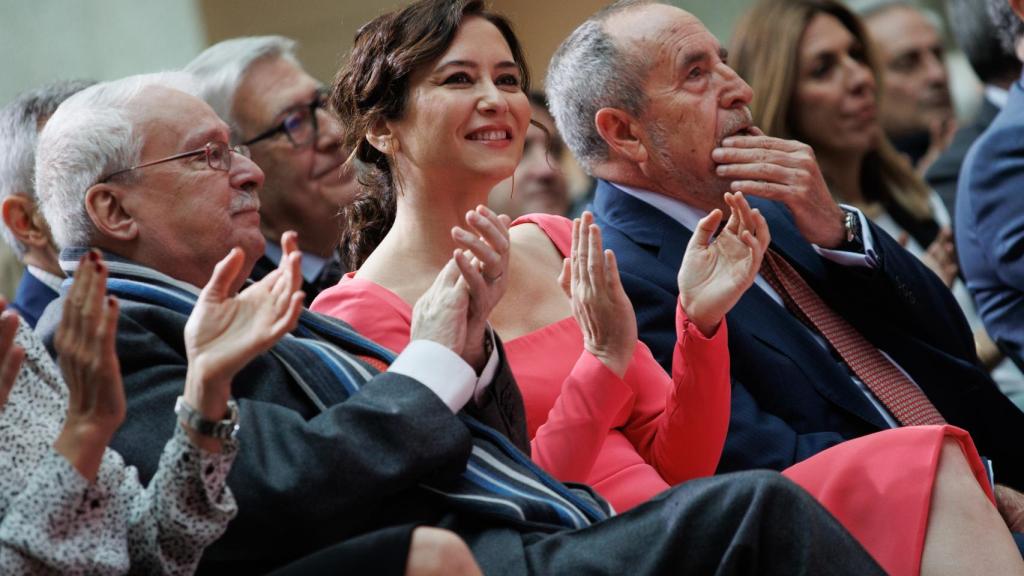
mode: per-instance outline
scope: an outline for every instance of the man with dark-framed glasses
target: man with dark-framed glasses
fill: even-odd
[[[341,148],[342,126],[325,108],[322,86],[303,69],[295,56],[295,41],[278,36],[236,38],[221,42],[205,50],[185,68],[201,82],[201,96],[232,128],[232,142],[249,145],[252,158],[264,171],[266,179],[261,196],[261,230],[267,241],[266,251],[253,268],[252,279],[259,279],[277,267],[281,257],[281,248],[277,241],[285,230],[298,230],[303,254],[303,285],[308,305],[320,290],[336,283],[344,270],[337,251],[342,222],[337,216],[341,206],[352,201],[355,191],[355,179],[351,171],[342,166],[347,156]]]

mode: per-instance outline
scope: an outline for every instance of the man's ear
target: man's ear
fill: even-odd
[[[1024,22],[1024,0],[1002,0],[1008,2],[1018,19]],[[1016,54],[1018,58],[1024,60],[1024,37],[1018,37],[1016,41]]]
[[[94,185],[87,190],[85,198],[85,205],[86,211],[101,236],[109,237],[118,241],[129,241],[135,239],[138,234],[138,223],[123,202],[124,189],[115,185],[104,183]]]
[[[0,214],[4,223],[18,241],[28,247],[43,248],[51,245],[51,241],[49,229],[36,203],[30,197],[20,194],[13,194],[4,199],[0,207]]]
[[[1024,0],[1003,0],[1008,1],[1011,8],[1022,21],[1024,21]]]
[[[372,124],[365,137],[369,144],[383,154],[388,155],[397,152],[399,145],[387,121],[383,119],[379,119]]]
[[[648,156],[646,148],[639,136],[640,132],[640,125],[631,115],[622,110],[614,108],[601,108],[595,115],[595,122],[598,132],[613,154],[621,156],[636,164],[644,163]]]

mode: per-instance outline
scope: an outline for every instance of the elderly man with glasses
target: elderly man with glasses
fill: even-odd
[[[339,122],[323,108],[324,96],[320,84],[304,71],[294,54],[295,41],[278,36],[233,38],[210,47],[193,60],[185,69],[201,82],[201,97],[231,126],[233,142],[249,145],[253,160],[262,168],[266,179],[261,195],[261,229],[267,241],[265,254],[256,263],[251,278],[259,279],[277,267],[282,254],[278,240],[286,229],[299,232],[303,261],[303,287],[309,304],[319,291],[336,283],[344,271],[337,251],[341,222],[337,215],[341,207],[352,201],[355,191],[354,174],[342,166],[347,156],[341,148],[342,128]]]

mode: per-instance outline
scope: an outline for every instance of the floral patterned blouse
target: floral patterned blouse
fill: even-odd
[[[67,392],[58,370],[39,340],[22,321],[14,341],[26,350],[26,358],[5,407],[0,410],[0,574],[79,574],[192,574],[205,547],[220,537],[238,508],[225,480],[238,449],[235,441],[228,442],[220,454],[204,452],[193,446],[180,426],[165,447],[158,470],[147,489],[140,484],[136,470],[110,449],[105,452],[96,482],[90,484],[52,445],[63,424],[67,406]]]

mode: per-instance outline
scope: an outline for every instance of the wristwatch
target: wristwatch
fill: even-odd
[[[845,234],[844,241],[838,248],[838,250],[859,253],[863,252],[864,248],[860,217],[858,212],[841,206],[844,213],[844,222],[843,220]]]
[[[237,435],[239,428],[239,412],[237,402],[231,400],[227,401],[228,417],[219,421],[207,420],[185,400],[184,396],[178,396],[174,410],[178,417],[179,422],[191,430],[201,435],[225,441],[234,439]]]

